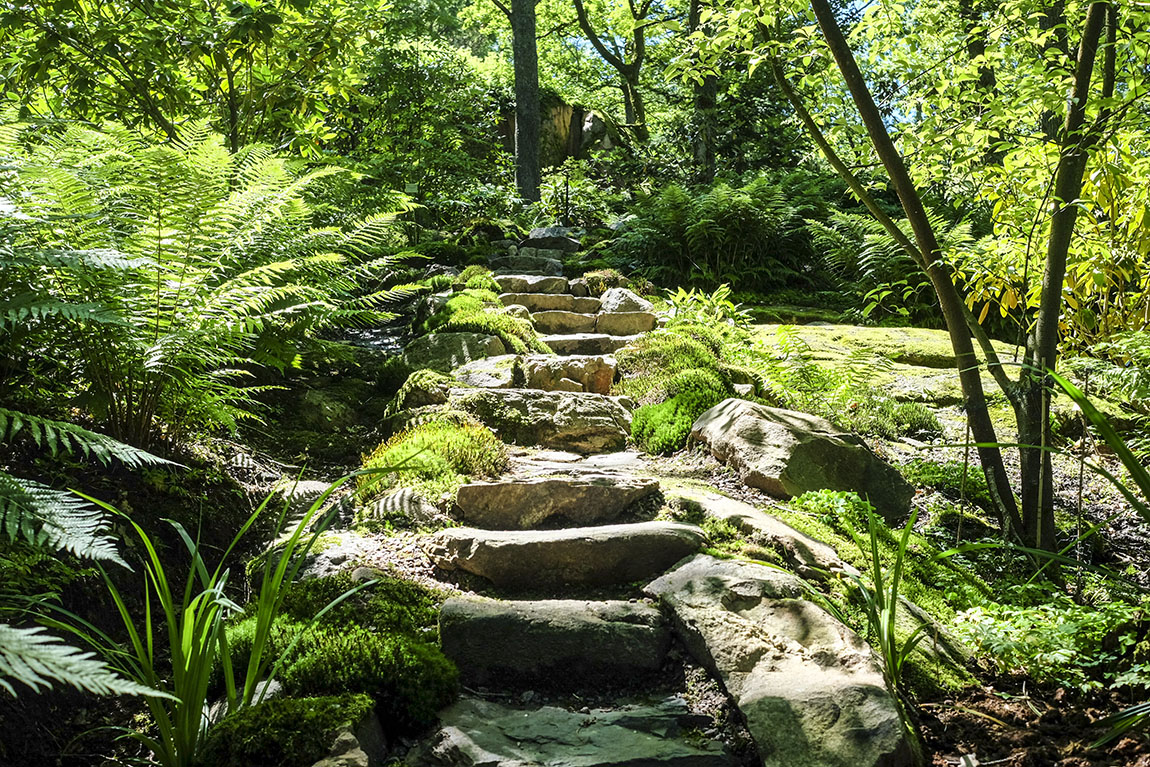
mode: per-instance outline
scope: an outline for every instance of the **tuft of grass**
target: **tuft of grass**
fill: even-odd
[[[394,472],[378,476],[361,477],[357,487],[357,496],[361,503],[366,503],[382,495],[384,491],[398,485],[412,488],[427,498],[436,498],[445,492],[452,492],[472,476],[497,476],[509,466],[507,448],[490,429],[472,420],[434,417],[405,429],[382,443],[370,454],[364,457],[363,468],[398,467]]]
[[[495,280],[490,269],[484,266],[472,265],[465,268],[458,277],[454,279],[453,286],[458,290],[468,289],[489,291],[497,294],[503,291]]]
[[[964,464],[957,461],[934,461],[922,459],[915,459],[898,468],[911,485],[933,489],[948,499],[954,501],[961,500],[964,487],[966,500],[988,512],[992,512],[994,508],[984,474],[977,465],[966,466],[964,486]]]
[[[617,270],[612,268],[602,268],[584,273],[583,278],[586,282],[590,293],[594,296],[599,296],[609,289],[619,287],[629,287],[631,284],[630,280]]]

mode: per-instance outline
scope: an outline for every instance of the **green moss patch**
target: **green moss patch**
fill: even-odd
[[[396,486],[411,487],[426,498],[436,498],[445,492],[452,492],[473,476],[497,476],[509,466],[507,448],[491,430],[475,421],[433,415],[429,420],[410,426],[382,443],[362,461],[364,468],[388,468],[393,470],[385,474],[368,475],[358,478],[357,497],[364,504]]]
[[[634,414],[632,424],[632,436],[636,443],[649,453],[671,453],[682,448],[686,443],[693,423],[700,415],[729,396],[732,391],[730,385],[717,374],[705,369],[693,368],[676,373],[662,385],[662,393],[669,398],[664,401],[643,405]]]
[[[302,698],[277,698],[240,710],[224,719],[210,730],[201,760],[202,764],[214,767],[261,767],[265,765],[276,765],[280,767],[306,767],[327,756],[338,732],[345,728],[354,728],[373,708],[373,700],[367,695],[350,694],[337,696]]]
[[[495,291],[488,289],[467,288],[451,297],[442,308],[420,325],[417,330],[424,333],[437,331],[448,332],[473,332],[499,337],[508,351],[517,354],[525,354],[529,352],[550,353],[549,349],[543,344],[530,321],[518,318],[506,313]]]
[[[458,277],[454,279],[453,286],[461,291],[465,289],[489,291],[497,294],[503,291],[494,278],[490,269],[479,265],[472,265],[465,268]]]

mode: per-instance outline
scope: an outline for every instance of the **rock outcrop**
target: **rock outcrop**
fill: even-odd
[[[503,440],[523,445],[535,445],[585,454],[616,451],[624,448],[630,433],[631,414],[616,398],[581,392],[483,389],[451,389],[449,406],[470,413],[496,432]]]
[[[656,492],[659,484],[654,480],[607,474],[580,473],[571,477],[469,483],[458,488],[456,502],[461,520],[470,526],[492,529],[521,530],[566,526],[577,527],[613,522],[633,503]]]

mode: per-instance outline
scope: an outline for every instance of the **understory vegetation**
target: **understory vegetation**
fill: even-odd
[[[379,719],[391,760],[400,760],[465,688],[436,631],[447,594],[501,589],[433,564],[427,538],[463,522],[459,488],[471,482],[620,472],[707,485],[834,549],[847,567],[822,573],[765,531],[651,496],[624,510],[622,521],[674,518],[701,527],[707,552],[798,572],[811,596],[873,647],[909,730],[937,762],[1101,767],[1150,759],[1150,506],[1150,5],[1069,1],[784,3],[425,0],[5,2],[0,33],[0,764],[311,765],[329,756],[336,735]],[[772,499],[690,437],[698,418],[730,397],[819,417],[898,470],[914,492],[908,517],[883,523],[857,494],[828,490]],[[639,599],[632,582],[592,592],[595,599]]]

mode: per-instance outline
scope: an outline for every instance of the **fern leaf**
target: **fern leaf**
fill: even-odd
[[[118,675],[90,652],[85,652],[64,643],[57,637],[43,633],[45,629],[39,626],[22,628],[0,623],[0,687],[13,695],[17,694],[12,682],[19,682],[38,692],[59,682],[99,695],[156,695],[157,691]]]
[[[106,465],[116,460],[130,467],[164,464],[175,465],[174,463],[143,450],[120,442],[105,435],[90,431],[71,423],[45,418],[0,407],[0,441],[12,440],[21,430],[27,429],[38,446],[46,446],[53,455],[62,452],[78,453],[95,458]]]
[[[33,481],[21,479],[0,471],[0,530],[13,540],[21,537],[33,544],[68,551],[82,558],[108,561],[127,566],[118,553],[113,539],[103,534],[107,526],[105,517],[95,508],[72,493],[53,489]]]

